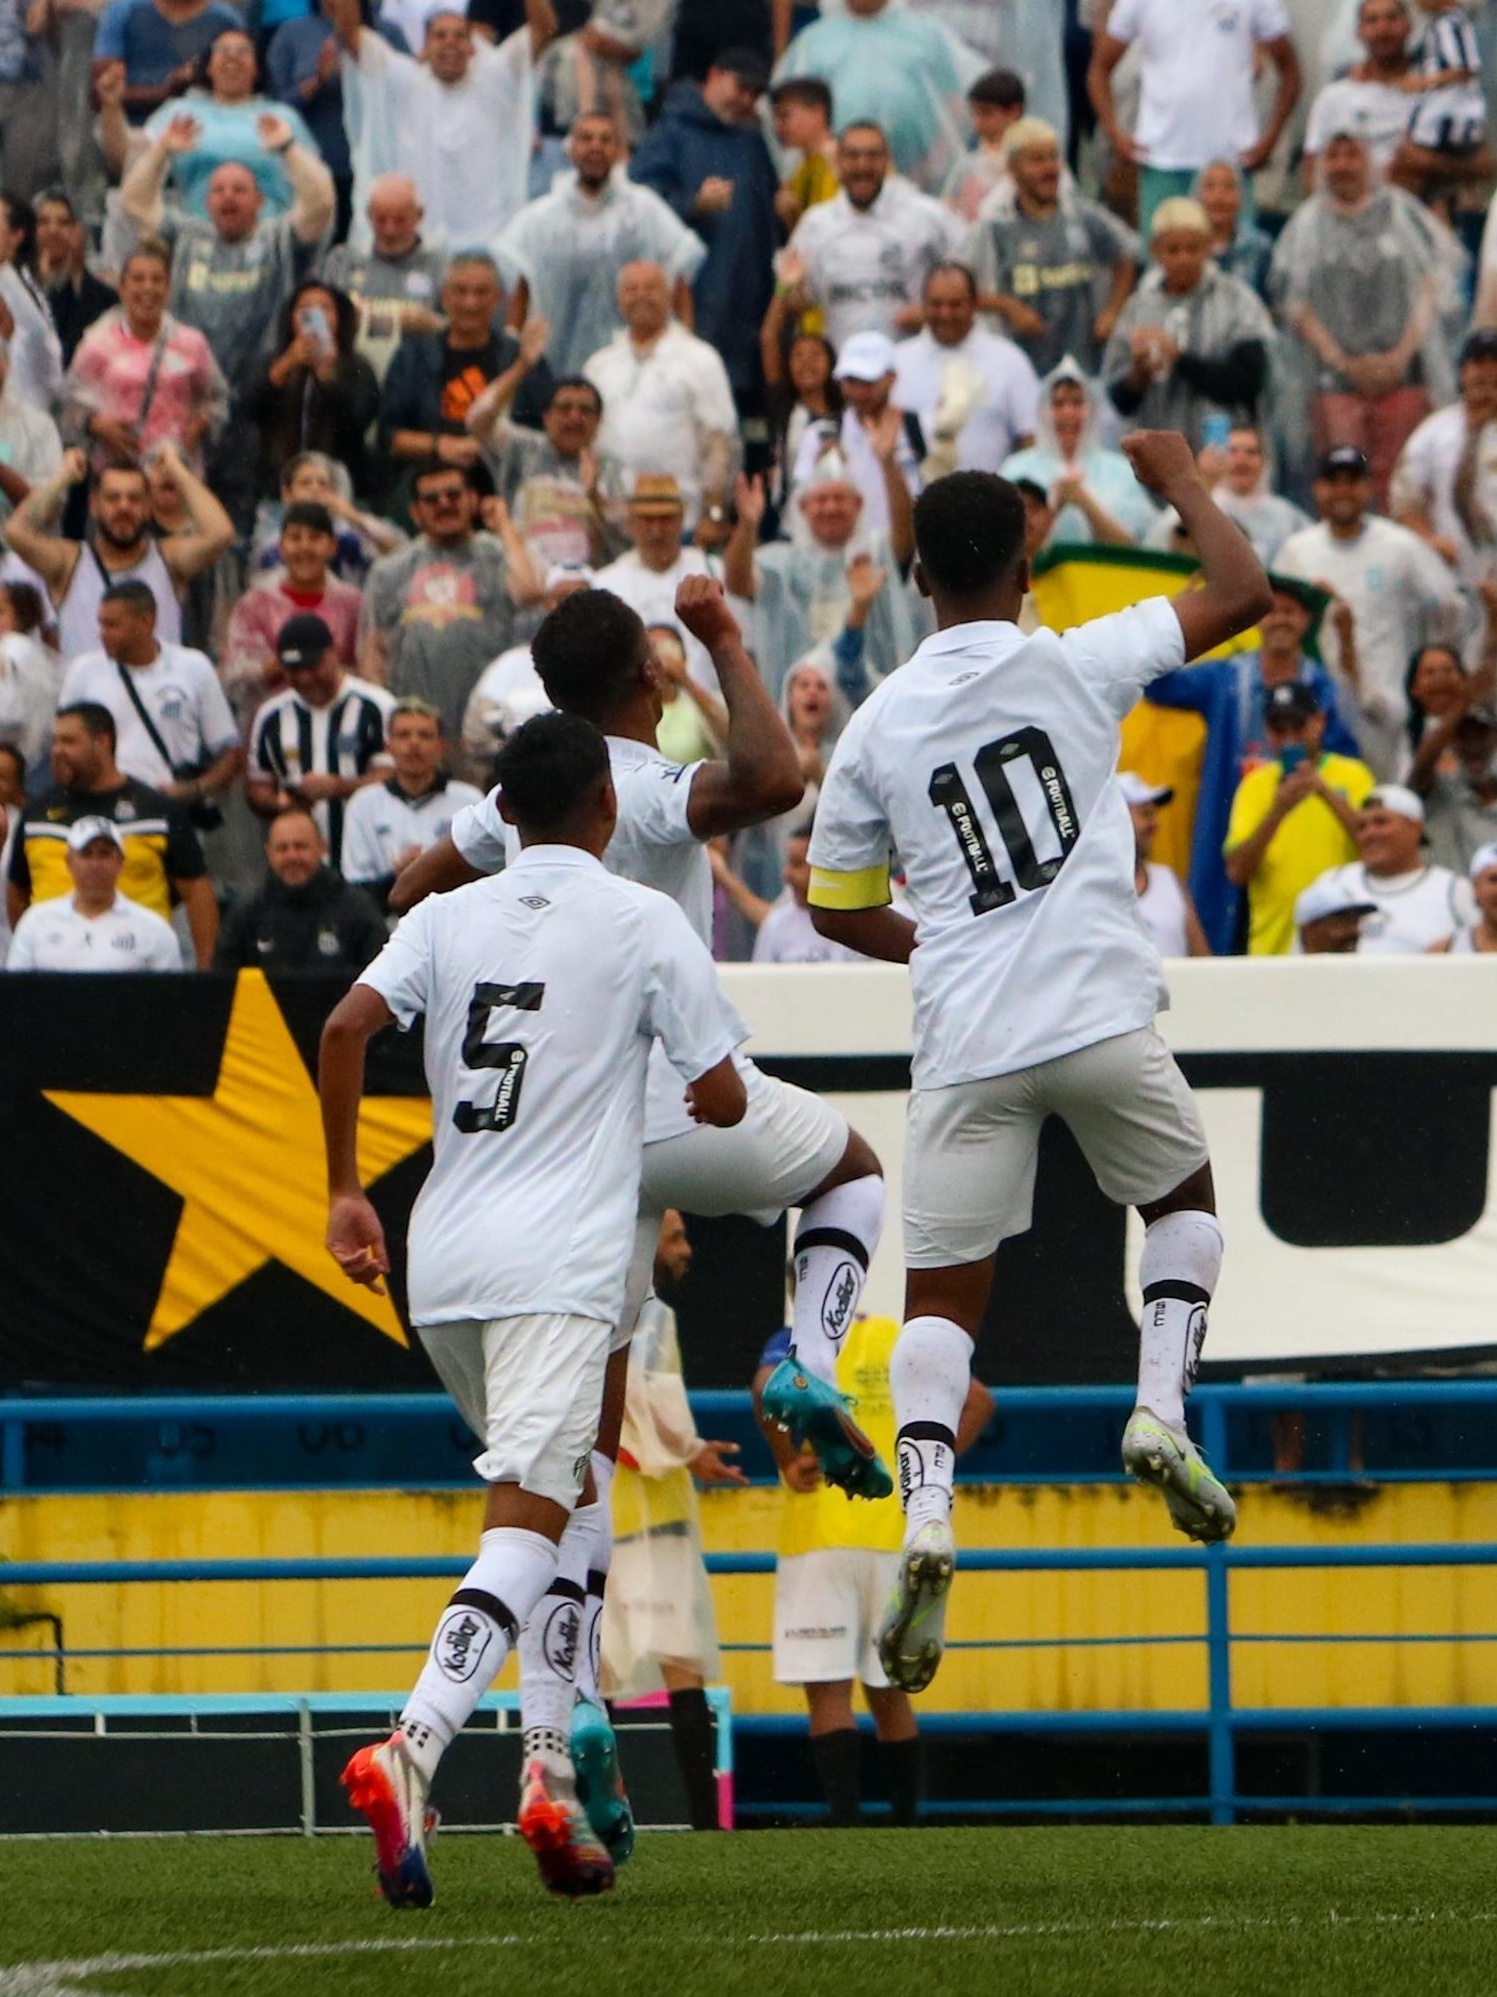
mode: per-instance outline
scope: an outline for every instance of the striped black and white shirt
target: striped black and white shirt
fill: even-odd
[[[363,776],[374,764],[387,762],[386,729],[396,700],[388,691],[352,675],[344,676],[332,701],[324,707],[312,707],[291,687],[265,701],[253,724],[250,773],[285,788],[294,788],[302,777],[313,772],[347,778]],[[317,802],[313,812],[327,842],[331,866],[340,870],[346,802],[336,799]]]

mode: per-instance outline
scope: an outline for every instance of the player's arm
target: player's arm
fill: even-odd
[[[891,837],[885,812],[864,776],[859,761],[870,708],[863,707],[837,745],[821,788],[810,849],[811,877],[808,899],[813,925],[819,934],[879,961],[907,964],[916,946],[915,922],[893,908],[890,881]]]
[[[330,1014],[321,1036],[318,1079],[328,1176],[329,1216],[327,1247],[348,1278],[381,1294],[390,1265],[382,1224],[363,1188],[358,1165],[358,1128],[368,1042],[393,1022],[394,1014],[382,995],[366,984],[356,983]]]
[[[429,896],[446,893],[484,877],[481,871],[469,863],[457,848],[449,832],[425,851],[397,876],[391,890],[388,904],[391,914],[403,915]]]
[[[691,1114],[698,1123],[720,1128],[731,1128],[741,1122],[746,1112],[747,1102],[745,1084],[731,1056],[726,1056],[687,1085],[686,1100]]]
[[[1200,558],[1203,587],[1183,593],[1172,602],[1184,637],[1186,660],[1199,657],[1252,627],[1271,605],[1271,590],[1262,565],[1247,538],[1213,500],[1198,471],[1188,441],[1177,431],[1141,431],[1124,438],[1121,444],[1141,484],[1167,506],[1173,506],[1194,541]]]
[[[818,934],[840,943],[872,959],[906,965],[915,950],[916,930],[914,922],[889,905],[874,908],[842,909],[818,905],[815,898],[815,877],[813,873],[811,919]]]
[[[742,634],[720,583],[706,576],[688,576],[679,587],[675,607],[682,624],[710,651],[719,679],[728,720],[725,757],[697,767],[687,806],[687,823],[699,840],[734,832],[792,811],[804,796],[804,782],[793,740],[742,641]]]
[[[48,479],[34,485],[6,522],[4,540],[16,555],[41,578],[53,600],[66,591],[79,555],[78,544],[52,532],[68,490],[87,479],[87,461],[83,452],[72,447],[65,452],[56,472]]]

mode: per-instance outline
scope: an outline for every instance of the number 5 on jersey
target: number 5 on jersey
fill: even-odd
[[[478,983],[474,988],[462,1051],[463,1064],[470,1070],[494,1069],[502,1074],[493,1103],[483,1105],[463,1100],[454,1107],[453,1124],[462,1134],[505,1131],[513,1125],[518,1115],[524,1078],[531,1053],[522,1042],[487,1043],[484,1036],[493,1013],[505,1009],[537,1013],[542,1007],[545,983],[500,984]]]
[[[1020,891],[1031,891],[1048,886],[1059,872],[1080,833],[1070,789],[1046,731],[1028,726],[978,749],[972,765],[990,807]],[[975,888],[969,900],[974,915],[989,913],[1016,900],[1016,885],[1000,872],[963,774],[954,761],[934,770],[927,790],[931,803],[947,814]],[[1028,763],[1060,848],[1059,855],[1040,861],[1009,774],[1020,761]]]

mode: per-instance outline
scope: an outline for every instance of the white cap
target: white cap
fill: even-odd
[[[1391,783],[1378,785],[1364,800],[1364,808],[1378,806],[1422,826],[1425,821],[1425,808],[1423,802],[1415,792],[1406,786]]]
[[[1119,772],[1118,783],[1125,800],[1131,807],[1151,804],[1162,805],[1172,800],[1174,792],[1171,787],[1151,784],[1143,777],[1132,771]]]
[[[571,583],[580,583],[591,587],[595,578],[595,571],[587,564],[565,563],[556,563],[548,569],[544,578],[543,593],[548,594]]]
[[[1356,899],[1349,886],[1332,871],[1320,876],[1299,894],[1295,902],[1294,913],[1295,927],[1300,930],[1317,921],[1340,914],[1354,913],[1360,915],[1374,912],[1376,904],[1365,899]]]
[[[66,844],[69,851],[78,852],[96,840],[105,839],[123,853],[123,841],[117,826],[111,819],[97,815],[90,815],[75,821],[68,829]]]
[[[851,379],[867,383],[878,382],[896,370],[895,344],[887,336],[876,331],[864,331],[851,336],[841,348],[834,370],[834,377],[839,380]]]
[[[1469,877],[1474,880],[1482,873],[1497,866],[1497,841],[1489,841],[1480,846],[1472,855],[1468,869]]]

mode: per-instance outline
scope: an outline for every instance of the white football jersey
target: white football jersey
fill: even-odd
[[[417,1325],[552,1312],[619,1321],[639,1198],[647,1065],[657,1035],[681,1082],[702,1075],[731,1053],[748,1031],[720,990],[710,957],[667,898],[615,878],[581,849],[541,844],[518,854],[501,876],[420,903],[357,981],[380,993],[403,1028],[425,1014],[425,1071],[432,1096],[434,1164],[410,1217],[408,1282],[411,1318]]]
[[[898,853],[919,941],[910,963],[915,1009],[913,1083],[927,1089],[1014,1072],[1147,1025],[1167,999],[1158,952],[1139,915],[1134,884],[1135,842],[1128,811],[1115,780],[1120,722],[1150,679],[1184,662],[1182,627],[1167,600],[1157,599],[1058,635],[997,622],[967,624],[933,635],[861,705],[839,740],[820,794],[810,851],[813,905],[849,910],[887,903],[890,851]]]
[[[182,950],[171,926],[149,909],[117,892],[112,907],[96,917],[86,916],[76,908],[72,894],[29,906],[17,923],[6,963],[7,971],[109,972],[182,971]]]
[[[1477,913],[1470,881],[1444,867],[1432,864],[1399,876],[1375,876],[1359,860],[1332,870],[1331,877],[1345,889],[1349,901],[1373,903],[1375,912],[1364,917],[1356,954],[1371,955],[1421,954],[1475,922]]]
[[[654,748],[630,739],[609,737],[607,743],[620,816],[603,862],[611,873],[659,891],[675,902],[710,955],[712,939],[713,886],[707,849],[691,830],[686,813],[697,764],[683,766],[669,761]],[[494,791],[456,816],[451,827],[452,840],[468,864],[489,874],[498,871],[519,848],[518,834],[502,820]],[[652,1144],[695,1127],[683,1103],[680,1082],[662,1049],[652,1057],[646,1138]]]

